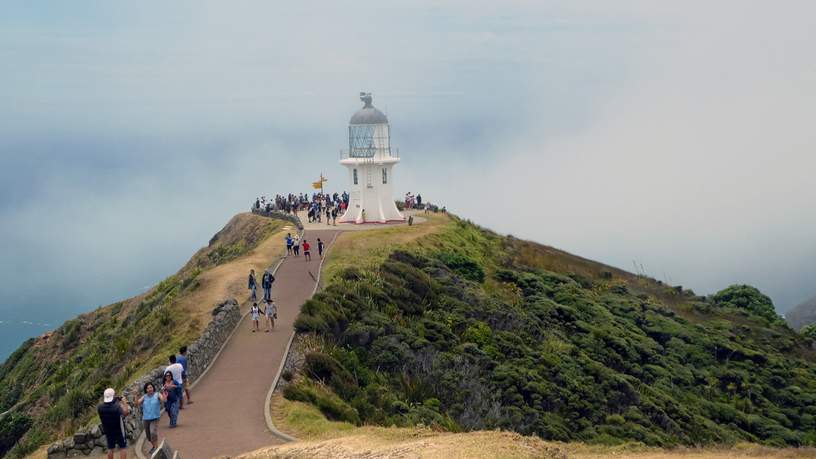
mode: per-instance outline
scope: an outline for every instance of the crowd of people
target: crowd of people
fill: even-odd
[[[165,368],[161,382],[158,387],[152,382],[145,383],[142,389],[143,393],[136,399],[136,406],[141,407],[143,428],[146,437],[152,447],[149,454],[153,453],[158,447],[158,426],[163,406],[169,420],[168,428],[175,428],[178,424],[179,410],[183,409],[185,401],[189,404],[193,403],[188,385],[188,372],[187,346],[182,346],[177,354],[170,355],[168,359],[169,363]],[[124,397],[118,396],[113,388],[108,388],[103,393],[103,402],[97,408],[98,413],[107,444],[107,459],[113,459],[115,448],[119,449],[121,459],[127,459],[127,439],[123,421],[130,413],[131,408]]]
[[[314,193],[310,195],[306,193],[277,195],[273,198],[264,196],[257,197],[252,206],[253,210],[278,211],[296,215],[300,212],[306,211],[308,223],[322,223],[324,217],[327,225],[336,225],[336,220],[338,216],[343,214],[348,206],[350,198],[348,192],[338,193]],[[405,209],[423,209],[427,212],[432,211],[438,211],[437,207],[427,202],[423,203],[421,194],[414,195],[407,191],[403,203]]]
[[[308,222],[321,222],[325,217],[327,224],[336,224],[337,216],[345,212],[350,198],[348,192],[338,193],[314,193],[310,195],[305,193],[282,195],[278,194],[274,198],[263,196],[257,197],[253,205],[254,210],[279,211],[291,214],[296,214],[303,211],[307,212]]]

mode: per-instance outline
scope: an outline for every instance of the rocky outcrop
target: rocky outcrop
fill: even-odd
[[[301,221],[299,217],[295,215],[280,211],[274,210],[267,211],[263,209],[252,208],[252,213],[258,215],[288,221],[294,224],[299,230],[303,230],[303,226]]]
[[[816,322],[816,295],[814,297],[798,305],[785,314],[785,319],[791,328],[798,331],[805,326]]]
[[[190,381],[194,381],[200,377],[213,361],[223,345],[241,320],[240,307],[235,299],[230,299],[213,308],[213,318],[199,339],[188,347],[188,375]],[[103,453],[105,449],[106,442],[100,426],[95,424],[77,432],[72,436],[51,445],[48,449],[48,458],[64,458]],[[134,381],[122,392],[131,407],[131,414],[124,420],[128,441],[133,443],[142,432],[141,411],[134,403],[142,392],[145,383],[152,382],[159,387],[165,366],[156,368]],[[171,451],[168,457],[175,457],[169,447],[162,451]]]

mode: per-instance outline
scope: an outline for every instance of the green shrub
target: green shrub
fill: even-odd
[[[723,308],[728,307],[739,310],[744,310],[757,315],[775,323],[783,323],[782,319],[776,313],[772,300],[757,289],[751,286],[745,285],[733,285],[712,296],[712,301],[715,306]]]
[[[327,418],[337,421],[343,421],[358,425],[360,424],[360,419],[357,411],[335,395],[320,389],[310,384],[299,383],[287,385],[284,391],[284,397],[288,399],[310,403],[315,405]]]
[[[351,399],[357,391],[357,386],[353,377],[337,360],[330,356],[319,352],[312,352],[305,355],[304,369],[306,373],[312,378],[320,381],[331,386],[335,391],[345,399]]]
[[[31,418],[23,414],[17,413],[11,413],[0,419],[0,457],[6,454],[29,429],[32,424]]]
[[[437,255],[440,261],[446,265],[452,270],[466,279],[480,283],[484,282],[485,274],[483,267],[473,259],[457,253],[447,252],[442,252]]]

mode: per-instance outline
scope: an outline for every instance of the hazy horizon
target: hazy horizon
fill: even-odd
[[[781,313],[816,294],[816,215],[814,211],[816,61],[811,50],[816,33],[816,5],[802,1],[784,5],[687,2],[675,6],[635,0],[611,4],[596,2],[421,2],[275,5],[253,1],[227,5],[209,1],[115,5],[100,1],[42,6],[18,0],[6,3],[0,19],[0,246],[4,256],[0,271],[0,360],[26,337],[36,335],[79,313],[137,294],[175,271],[211,236],[258,195],[306,191],[322,171],[331,190],[341,190],[344,177],[337,151],[347,145],[347,121],[359,106],[358,91],[372,91],[375,105],[387,113],[402,160],[393,173],[397,198],[409,190],[482,225],[632,271],[636,263],[648,275],[707,294],[737,283],[752,284],[770,296]]]

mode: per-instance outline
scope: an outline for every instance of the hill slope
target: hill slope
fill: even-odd
[[[210,320],[212,307],[222,299],[245,296],[247,271],[251,268],[262,269],[282,254],[280,238],[273,238],[284,226],[283,222],[249,214],[239,214],[211,239],[208,246],[198,251],[182,269],[142,295],[97,309],[67,322],[57,329],[38,338],[29,340],[17,349],[0,368],[0,412],[15,406],[12,414],[0,420],[0,457],[20,439],[19,444],[8,456],[20,457],[44,443],[72,432],[95,416],[93,409],[105,387],[123,388],[129,380],[166,361],[166,356],[196,339]]]
[[[656,446],[759,442],[769,445],[799,445],[815,443],[816,366],[809,341],[793,332],[774,312],[770,299],[750,286],[732,286],[708,299],[542,245],[497,235],[454,217],[418,239],[401,242],[384,233],[356,234],[347,248],[366,247],[370,256],[344,251],[341,239],[331,257],[325,289],[304,305],[296,326],[303,336],[315,335],[302,369],[283,393],[288,399],[313,403],[330,419],[362,424],[409,426],[421,424],[452,431],[500,428],[553,440],[614,444],[633,440]]]
[[[798,305],[785,314],[786,322],[795,330],[799,330],[803,327],[811,324],[816,323],[816,295],[814,297]]]

